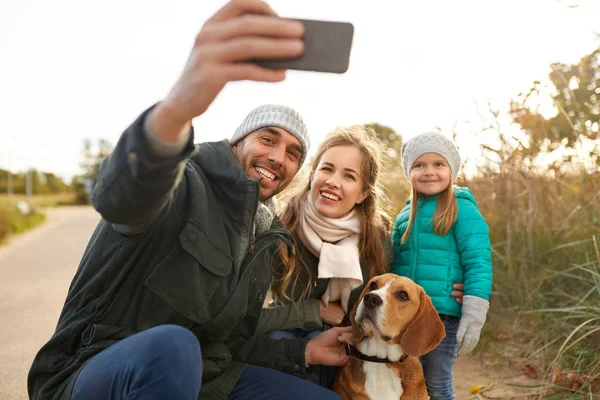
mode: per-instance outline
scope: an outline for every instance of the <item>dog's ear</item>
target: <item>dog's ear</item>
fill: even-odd
[[[352,342],[357,343],[361,341],[365,336],[364,332],[356,321],[356,315],[359,304],[362,302],[367,289],[366,285],[361,294],[359,298],[354,305],[350,315],[350,322],[353,329],[351,338]]]
[[[445,327],[432,303],[430,298],[419,285],[420,297],[420,307],[415,316],[403,334],[400,343],[405,353],[411,356],[418,357],[427,353],[437,347],[444,337],[446,336]]]

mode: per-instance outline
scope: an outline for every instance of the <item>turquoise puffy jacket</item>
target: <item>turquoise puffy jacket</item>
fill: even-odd
[[[439,314],[461,317],[461,307],[451,295],[453,283],[464,283],[464,294],[489,300],[492,284],[491,250],[488,225],[479,211],[472,192],[467,188],[454,186],[458,207],[457,220],[446,236],[436,235],[433,230],[433,216],[437,206],[438,196],[419,196],[416,216],[407,242],[402,244],[401,239],[407,227],[410,214],[410,198],[407,205],[398,215],[395,222],[392,237],[395,253],[392,272],[410,278],[423,287],[432,300]]]

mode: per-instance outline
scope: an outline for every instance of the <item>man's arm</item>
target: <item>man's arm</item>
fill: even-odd
[[[249,340],[240,338],[244,343],[234,354],[235,359],[249,364],[271,368],[302,377],[306,376],[306,366],[319,365],[340,366],[345,364],[347,360],[344,345],[340,338],[352,331],[352,327],[334,327],[324,332],[312,339],[273,339],[260,333]]]
[[[92,198],[94,206],[104,219],[114,224],[117,230],[128,235],[136,234],[146,231],[165,217],[173,198],[174,193],[182,178],[185,159],[193,152],[193,133],[188,129],[186,141],[180,144],[175,154],[158,155],[149,145],[148,133],[145,127],[146,117],[151,110],[144,113],[125,131],[111,155],[103,161]]]
[[[309,299],[307,300],[263,309],[257,327],[256,334],[264,334],[271,331],[278,330],[286,330],[298,328],[307,331],[311,331],[321,329],[323,325],[321,319],[319,309],[320,301],[317,299]]]
[[[269,82],[277,82],[285,79],[285,71],[262,68],[249,61],[255,59],[286,58],[295,58],[302,54],[304,47],[302,39],[304,32],[303,24],[295,21],[271,17],[277,15],[265,2],[258,0],[232,0],[208,20],[196,38],[192,52],[180,77],[164,101],[160,103],[149,119],[149,123],[158,138],[166,142],[175,142],[180,139],[192,119],[203,114],[228,82],[246,80]]]
[[[192,152],[193,135],[189,132],[192,119],[203,114],[228,82],[244,80],[268,82],[276,82],[285,79],[285,71],[262,68],[249,61],[255,59],[282,58],[295,58],[302,54],[304,27],[300,22],[279,18],[271,18],[277,14],[264,2],[259,0],[231,0],[207,21],[197,36],[187,63],[182,73],[165,99],[139,118],[123,135],[113,153],[103,164],[93,199],[95,206],[105,219],[115,224],[123,232],[131,234],[144,232],[160,221],[166,214],[183,172],[183,162]],[[181,153],[170,157],[162,157],[152,150],[157,148],[175,148],[182,143],[187,143]]]

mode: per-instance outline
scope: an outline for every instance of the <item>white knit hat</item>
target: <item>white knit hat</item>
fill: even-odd
[[[405,175],[410,182],[410,171],[414,163],[422,154],[429,153],[435,153],[439,154],[446,159],[450,167],[453,181],[455,180],[459,172],[461,164],[460,154],[454,143],[449,138],[442,134],[437,132],[427,132],[419,134],[403,143],[402,148],[402,164]]]
[[[303,152],[299,164],[299,169],[302,165],[310,148],[310,141],[305,124],[297,111],[287,106],[281,105],[266,104],[256,108],[249,113],[241,124],[236,130],[230,140],[231,145],[235,144],[249,134],[261,128],[272,126],[284,129],[298,139],[301,144]]]

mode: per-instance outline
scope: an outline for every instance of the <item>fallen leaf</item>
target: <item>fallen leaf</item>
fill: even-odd
[[[493,335],[496,340],[505,341],[507,341],[511,339],[512,338],[511,335],[506,332],[502,331],[495,331]]]
[[[564,384],[565,379],[561,369],[557,366],[556,365],[553,369],[551,380],[553,384],[558,385],[560,386]]]
[[[566,377],[566,386],[568,390],[574,391],[579,389],[583,386],[584,382],[584,379],[579,375],[575,373],[568,373]]]
[[[529,377],[533,379],[537,379],[538,378],[538,374],[535,368],[530,364],[525,364],[521,366],[521,368]]]
[[[474,385],[469,389],[469,393],[472,394],[478,394],[482,392],[484,388],[484,386],[478,385]]]

